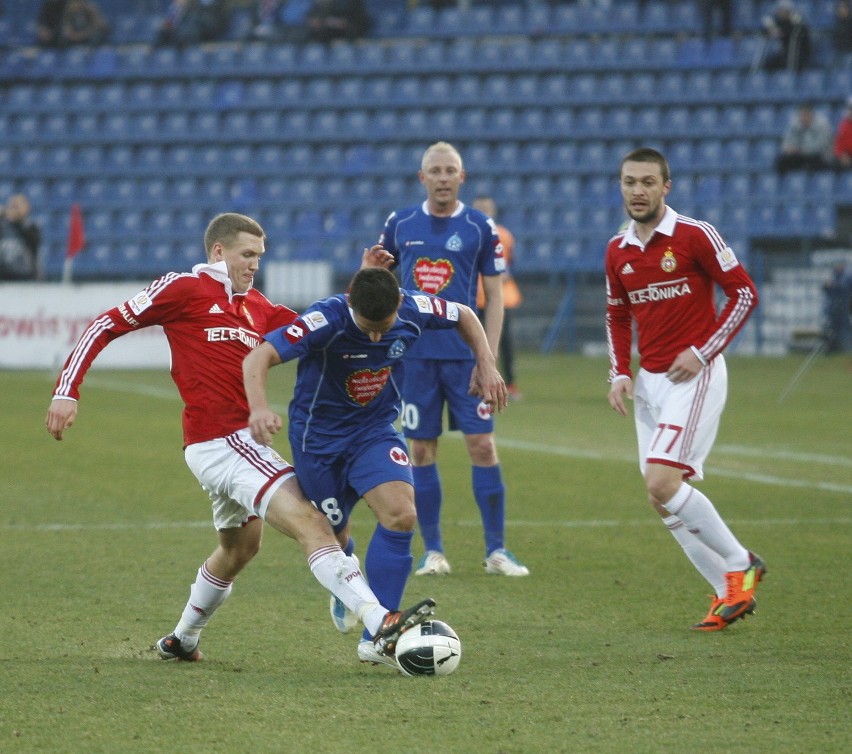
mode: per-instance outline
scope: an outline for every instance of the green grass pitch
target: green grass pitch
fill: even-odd
[[[843,357],[820,357],[785,401],[778,399],[804,359],[729,358],[730,395],[721,430],[702,485],[740,539],[766,559],[770,573],[758,591],[758,613],[718,634],[693,634],[687,627],[706,613],[708,589],[647,504],[635,457],[633,424],[608,409],[604,360],[525,354],[518,365],[523,398],[498,419],[498,442],[508,490],[508,545],[533,571],[528,579],[491,578],[482,571],[482,532],[469,487],[469,468],[460,438],[445,436],[438,455],[445,488],[445,540],[454,575],[441,579],[411,578],[405,602],[431,595],[439,602],[437,615],[458,630],[464,648],[459,671],[445,678],[409,678],[356,662],[355,635],[338,635],[328,618],[327,601],[293,542],[267,529],[264,546],[203,635],[204,662],[196,664],[163,663],[148,647],[174,627],[196,569],[215,545],[207,499],[182,461],[179,400],[166,372],[93,370],[85,384],[77,424],[56,444],[42,426],[55,374],[0,371],[2,470],[0,505],[0,752],[350,752],[513,754],[568,752],[850,752],[850,525],[852,521],[852,361]],[[362,555],[374,523],[367,507],[358,507],[353,528]],[[270,387],[282,410],[289,396],[291,367],[274,371]],[[288,457],[285,435],[277,447]]]

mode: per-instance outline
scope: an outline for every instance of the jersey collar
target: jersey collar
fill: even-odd
[[[456,217],[460,215],[465,207],[464,203],[459,200],[458,199],[456,208],[450,217]],[[428,199],[422,203],[422,210],[424,214],[428,216],[432,216],[429,211],[428,204]]]
[[[677,216],[677,214],[671,207],[667,206],[662,218],[654,230],[651,237],[658,233],[672,237],[674,233]],[[623,248],[629,245],[634,245],[644,249],[646,244],[641,242],[636,232],[636,224],[635,220],[630,220],[619,246]]]
[[[233,299],[234,295],[238,295],[242,296],[246,295],[252,286],[244,293],[234,294],[232,287],[232,283],[228,274],[226,261],[221,261],[212,264],[208,263],[202,263],[195,265],[192,269],[192,274],[206,274],[223,285],[230,301]]]

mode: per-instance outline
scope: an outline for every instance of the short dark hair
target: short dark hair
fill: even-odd
[[[393,273],[383,268],[365,268],[358,271],[352,280],[349,289],[349,304],[354,311],[364,318],[374,322],[382,321],[396,312],[400,302],[400,290],[398,282]]]
[[[213,245],[218,242],[227,245],[234,241],[238,233],[245,232],[265,240],[265,233],[261,225],[248,216],[237,213],[223,213],[214,217],[207,226],[204,237],[205,249],[209,257]]]
[[[622,159],[619,171],[620,175],[621,169],[626,162],[651,162],[659,165],[664,184],[671,179],[670,169],[667,160],[663,154],[657,150],[649,147],[641,147],[630,152]]]

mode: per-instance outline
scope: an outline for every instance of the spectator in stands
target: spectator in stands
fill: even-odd
[[[110,24],[97,4],[91,0],[67,0],[62,17],[60,39],[60,46],[87,45],[97,45],[106,41],[110,31]]]
[[[308,41],[326,43],[339,39],[353,40],[366,36],[372,23],[363,0],[313,0],[310,10],[307,15],[306,22],[308,31],[307,36]]]
[[[832,29],[832,45],[835,58],[835,62],[841,62],[841,58],[847,58],[852,57],[852,4],[847,0],[840,0],[836,4],[834,11],[834,23]]]
[[[24,194],[16,194],[9,198],[0,216],[0,280],[10,280],[43,279],[40,254],[41,232],[39,226],[30,217],[30,202]]]
[[[731,36],[733,25],[733,0],[698,0],[699,10],[702,18],[704,39],[708,41],[717,35],[725,37]]]
[[[161,24],[157,40],[158,44],[181,46],[219,40],[226,33],[229,21],[229,14],[227,0],[172,0]]]
[[[852,270],[849,270],[845,262],[841,262],[834,266],[830,279],[825,282],[823,289],[825,300],[825,311],[826,344],[829,352],[840,352],[845,353],[852,352],[852,294]]]
[[[807,67],[810,57],[810,26],[791,0],[782,0],[777,3],[773,12],[764,18],[763,23],[766,36],[766,41],[762,56],[764,68],[768,70],[781,70],[800,71]]]
[[[515,239],[510,230],[497,222],[497,205],[492,197],[482,195],[473,200],[473,207],[483,212],[495,221],[499,239],[502,246],[506,268],[501,274],[504,316],[499,348],[501,360],[502,372],[511,400],[519,400],[523,397],[516,383],[514,360],[514,343],[511,328],[511,312],[520,306],[523,300],[521,292],[511,272],[511,266]],[[480,316],[484,316],[487,302],[481,274],[478,281],[477,306]]]
[[[249,37],[255,40],[278,41],[304,41],[307,32],[306,22],[308,13],[311,7],[311,0],[255,0],[253,26]]]
[[[827,118],[814,110],[810,104],[802,104],[794,114],[783,138],[780,153],[776,159],[775,169],[782,174],[791,170],[817,170],[830,167],[832,147],[831,128]]]
[[[47,46],[60,46],[62,19],[67,0],[43,0],[38,12],[36,23],[37,40],[40,45]]]
[[[852,95],[847,100],[845,109],[842,117],[838,125],[833,146],[833,153],[836,166],[840,168],[848,168],[852,167]]]

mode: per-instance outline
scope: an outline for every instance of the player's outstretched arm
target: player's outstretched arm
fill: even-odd
[[[269,369],[282,362],[277,352],[270,344],[264,342],[248,353],[243,362],[243,370],[244,384],[250,412],[249,421],[249,429],[254,441],[266,445],[270,445],[274,435],[282,428],[282,418],[269,408],[266,393],[266,382]]]
[[[459,304],[459,333],[472,349],[477,362],[471,375],[470,388],[471,393],[480,396],[492,411],[501,411],[508,405],[508,390],[502,377],[497,369],[495,357],[490,348],[483,328],[479,319],[474,311],[466,306]]]
[[[69,398],[54,398],[51,403],[46,417],[45,424],[48,432],[58,441],[62,441],[64,431],[72,426],[76,418],[77,410],[77,401]]]

